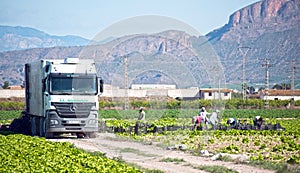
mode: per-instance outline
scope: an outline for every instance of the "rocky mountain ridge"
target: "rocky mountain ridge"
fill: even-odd
[[[267,58],[273,66],[270,70],[271,79],[269,80],[273,83],[290,83],[291,69],[291,64],[292,60],[297,60],[300,53],[300,31],[300,0],[263,0],[248,6],[237,11],[231,15],[227,24],[220,28],[209,33],[206,36],[210,41],[223,63],[226,72],[227,80],[236,83],[241,82],[241,75],[236,75],[236,71],[242,73],[242,61],[244,55],[246,59],[245,67],[247,82],[258,83],[263,83],[265,76],[264,68],[261,67]],[[239,47],[245,47],[249,48],[247,53],[239,51]],[[277,73],[281,71],[283,73]]]
[[[143,66],[149,66],[149,63],[136,63],[139,62],[146,62],[150,59],[154,60],[153,65],[164,69],[163,65],[171,67],[165,71],[169,71],[173,66],[172,73],[177,74],[183,73],[197,75],[194,80],[203,84],[204,83],[216,80],[217,76],[224,76],[225,80],[223,83],[240,85],[242,83],[243,63],[243,55],[239,48],[244,47],[250,48],[245,56],[245,66],[246,82],[252,84],[265,82],[265,67],[262,66],[267,58],[273,66],[270,69],[270,85],[274,83],[290,83],[291,69],[291,61],[299,59],[300,52],[300,0],[263,0],[236,11],[231,15],[227,24],[220,28],[211,32],[204,37],[194,37],[180,31],[168,31],[151,35],[134,35],[118,38],[107,43],[99,45],[72,47],[38,48],[19,51],[4,52],[0,53],[0,86],[5,81],[10,81],[11,84],[20,84],[23,79],[23,65],[28,62],[40,59],[47,59],[71,57],[94,58],[100,65],[99,74],[104,77],[105,81],[112,84],[116,81],[122,84],[123,74],[123,56],[127,56],[131,70]],[[175,79],[155,69],[146,74],[141,71],[139,75],[131,78],[131,82],[142,83],[143,81],[149,83],[172,83]],[[296,71],[296,84],[300,82],[300,73]],[[180,71],[180,68],[185,69],[185,71]],[[217,55],[219,60],[214,59]],[[170,63],[175,61],[175,65]],[[176,79],[184,81],[186,79]]]

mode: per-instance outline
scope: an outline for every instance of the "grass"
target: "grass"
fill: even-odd
[[[193,167],[193,168],[209,172],[214,173],[238,173],[237,171],[227,168],[223,166],[213,165],[215,166],[210,166],[200,165],[202,166],[197,166]]]
[[[276,172],[277,173],[299,173],[300,171],[300,165],[292,165],[285,163],[275,163],[268,161],[249,161],[251,162],[247,163],[249,165],[265,169],[271,170],[275,170]]]
[[[158,155],[153,154],[148,154],[141,151],[137,149],[131,148],[123,148],[119,150],[121,151],[119,152],[126,153],[133,153],[141,156],[150,157],[154,157]]]
[[[177,164],[184,162],[185,162],[185,160],[181,158],[171,158],[167,157],[169,158],[164,158],[159,161],[162,162],[173,162]]]

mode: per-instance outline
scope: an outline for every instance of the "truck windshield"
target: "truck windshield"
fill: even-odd
[[[52,74],[50,78],[50,85],[49,89],[51,94],[68,94],[72,95],[76,94],[85,95],[96,95],[98,91],[97,90],[97,80],[96,75],[91,75],[79,74],[73,75],[75,74]]]

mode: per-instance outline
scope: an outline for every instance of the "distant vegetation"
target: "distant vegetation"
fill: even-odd
[[[138,100],[129,102],[130,108],[134,110],[140,107],[144,107],[147,109],[198,109],[204,106],[210,109],[215,109],[219,107],[219,109],[264,109],[265,101],[260,99],[249,99],[244,101],[243,99],[237,98],[238,99],[224,100],[220,101],[208,100],[198,100],[188,101],[176,100],[162,101],[158,101]],[[8,101],[10,100],[5,101],[1,100],[0,103],[0,110],[25,110],[25,101]],[[121,101],[109,101],[99,100],[99,110],[106,109],[123,109],[125,103]],[[288,100],[269,100],[269,109],[286,109],[286,105],[291,101]],[[300,106],[300,101],[298,100],[294,102],[295,106]]]

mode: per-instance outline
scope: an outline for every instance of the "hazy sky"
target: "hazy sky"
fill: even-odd
[[[237,10],[241,8],[249,5],[260,0],[105,0],[30,0],[0,0],[0,25],[19,26],[26,26],[38,29],[52,35],[76,35],[90,39],[94,37],[99,33],[112,25],[127,19],[145,15],[149,15],[162,16],[175,19],[191,26],[201,34],[204,35],[211,31],[220,27],[227,23],[230,15]]]

